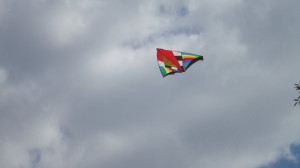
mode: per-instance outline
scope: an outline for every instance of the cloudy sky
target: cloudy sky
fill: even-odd
[[[280,168],[285,167],[296,168],[300,167],[300,107],[293,107],[293,99],[299,95],[292,85],[299,82],[300,62],[300,0],[104,0],[0,0],[0,167],[7,168]],[[205,61],[194,64],[187,72],[162,78],[156,62],[156,48],[160,48],[183,51],[203,55]]]

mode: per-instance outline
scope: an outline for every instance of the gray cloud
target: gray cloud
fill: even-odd
[[[32,167],[36,168],[59,167],[175,167],[214,167],[253,168],[268,164],[282,157],[290,158],[289,146],[299,143],[299,112],[292,107],[292,100],[297,93],[292,87],[297,81],[297,75],[300,69],[297,44],[299,40],[298,2],[262,1],[253,2],[233,0],[221,2],[217,1],[122,1],[43,1],[29,0],[25,2],[1,0],[0,18],[0,167]],[[197,63],[186,72],[162,79],[157,66],[155,48],[158,47],[203,54],[205,61]]]

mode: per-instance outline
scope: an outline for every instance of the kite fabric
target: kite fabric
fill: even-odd
[[[185,72],[191,65],[200,60],[204,61],[203,60],[203,56],[184,52],[168,50],[157,48],[157,59],[160,70],[163,77],[177,73]]]

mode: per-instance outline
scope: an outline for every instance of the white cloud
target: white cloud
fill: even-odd
[[[0,156],[1,166],[11,168],[23,166],[25,167],[29,167],[30,165],[30,159],[26,151],[27,150],[24,150],[22,146],[18,146],[18,145],[7,142],[6,142],[2,140],[1,143],[0,147],[1,151],[0,153],[1,157]]]
[[[24,4],[15,0],[13,5],[7,1],[0,1],[15,12],[5,14],[5,31],[1,30],[0,49],[0,167],[104,167],[108,168],[123,167],[172,167],[177,168],[210,167],[255,168],[275,161],[281,157],[293,159],[289,150],[289,145],[300,143],[299,127],[299,112],[292,110],[292,100],[297,93],[293,88],[299,70],[299,49],[294,45],[299,39],[293,26],[300,27],[298,20],[289,21],[286,17],[295,18],[299,7],[295,4],[282,6],[280,1],[247,2],[238,0],[222,1],[170,1],[98,1],[89,0],[81,1],[32,1]],[[204,62],[197,63],[186,72],[162,79],[157,65],[155,47],[185,51],[204,55]],[[280,26],[277,18],[272,16],[280,11],[285,11],[279,15],[281,24],[288,23],[292,26]],[[23,15],[32,18],[28,23],[19,21]],[[285,43],[279,43],[279,37],[283,38]],[[285,51],[289,55],[282,55]]]
[[[68,11],[62,11],[57,13],[53,16],[46,22],[50,22],[49,28],[50,34],[53,34],[54,40],[58,43],[64,45],[69,43],[72,41],[78,39],[75,37],[77,37],[85,33],[87,25],[87,24],[81,13],[74,11],[70,11],[66,10]]]

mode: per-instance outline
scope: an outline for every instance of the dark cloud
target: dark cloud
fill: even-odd
[[[0,167],[106,167],[110,168],[123,167],[252,167],[261,167],[281,157],[291,157],[289,145],[299,143],[299,113],[292,109],[293,99],[297,93],[292,88],[300,69],[297,44],[299,40],[298,2],[262,1],[251,2],[232,0],[224,2],[204,1],[114,1],[104,2],[91,0],[77,1],[64,1],[30,0],[26,2],[12,1],[0,1],[5,12],[0,12],[0,128]],[[204,55],[204,62],[199,62],[184,73],[162,78],[155,59],[155,51],[157,47],[184,51]]]

